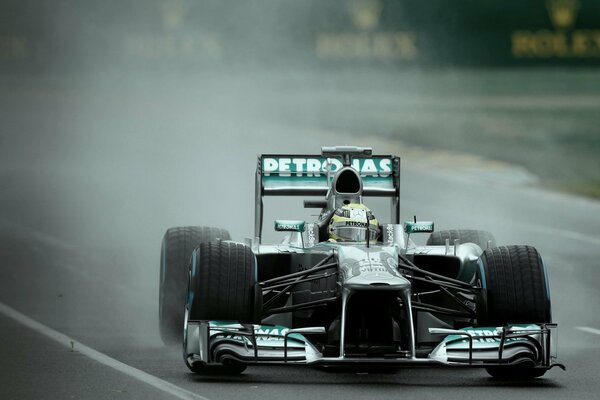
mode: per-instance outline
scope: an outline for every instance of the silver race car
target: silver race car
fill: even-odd
[[[556,361],[557,325],[552,322],[548,282],[542,259],[535,248],[523,245],[497,246],[490,232],[471,230],[434,231],[434,222],[413,220],[400,224],[400,157],[374,154],[369,147],[323,147],[320,155],[259,155],[256,174],[255,227],[253,238],[242,243],[233,241],[224,229],[204,227],[180,227],[167,230],[162,247],[160,281],[160,331],[165,343],[183,342],[183,359],[193,372],[241,373],[249,365],[295,365],[367,368],[431,366],[484,368],[495,378],[536,378],[554,366],[565,367]],[[284,232],[284,241],[274,244],[262,243],[264,196],[305,196],[304,207],[321,209],[317,221],[275,220],[273,229]],[[391,222],[381,224],[366,204],[369,197],[390,198]],[[411,237],[419,233],[430,233],[426,246],[416,246]]]

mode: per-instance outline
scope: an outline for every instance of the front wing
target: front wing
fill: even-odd
[[[198,363],[203,365],[237,363],[252,365],[270,364],[285,365],[339,366],[368,365],[398,367],[422,366],[441,367],[481,367],[515,365],[526,365],[541,369],[549,369],[557,365],[564,369],[563,365],[556,362],[557,325],[548,323],[543,324],[511,325],[500,327],[481,327],[456,330],[430,328],[430,333],[444,335],[443,339],[428,355],[417,357],[414,351],[401,351],[376,357],[351,356],[327,357],[308,339],[312,334],[324,334],[324,328],[309,328],[289,329],[285,327],[273,325],[243,325],[221,321],[202,322],[198,321],[189,321],[185,328],[184,359],[189,366]]]

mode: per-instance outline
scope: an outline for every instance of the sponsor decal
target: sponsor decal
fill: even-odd
[[[357,227],[361,227],[366,228],[367,226],[366,222],[352,221],[346,221],[345,224],[346,226]]]
[[[422,222],[420,221],[416,222],[412,222],[408,221],[406,222],[405,223],[405,232],[409,234],[411,233],[432,232],[434,231],[434,223],[432,222]]]
[[[569,29],[574,26],[580,6],[579,0],[546,0],[546,6],[550,19],[555,29]]]
[[[315,224],[306,224],[306,228],[305,232],[304,241],[307,247],[313,247],[317,242],[318,231],[319,227]]]
[[[475,342],[481,343],[486,342],[499,342],[499,339],[494,338],[494,336],[498,335],[501,333],[495,330],[483,329],[469,329],[468,332],[475,336],[480,336],[480,338],[476,338],[472,340]]]
[[[357,33],[320,33],[317,37],[316,50],[318,58],[327,59],[388,59],[411,60],[416,59],[417,55],[416,36],[413,32],[395,32],[393,33],[377,33],[373,34]]]
[[[526,30],[517,30],[512,33],[512,53],[515,58],[543,59],[560,58],[600,58],[600,29],[575,29],[578,13],[584,6],[582,0],[546,0],[546,7],[549,21],[554,29]]]
[[[350,211],[350,218],[353,218],[366,220],[367,216],[366,210],[356,208],[352,208]]]
[[[184,32],[178,34],[174,34],[136,35],[130,35],[125,38],[124,45],[126,51],[135,56],[148,59],[177,59],[179,58],[212,61],[221,59],[222,51],[219,41],[215,35],[201,33],[195,34]]]
[[[345,273],[347,272],[351,275],[347,277],[348,279],[366,273],[386,273],[395,277],[401,277],[397,270],[397,261],[386,252],[381,252],[378,256],[374,257],[358,259],[345,259],[341,265],[343,268],[342,272]]]
[[[155,11],[161,22],[158,29],[150,35],[140,34],[130,34],[125,36],[123,42],[124,49],[127,53],[141,58],[157,60],[168,59],[191,59],[205,61],[216,61],[221,59],[223,51],[219,39],[215,34],[208,32],[196,32],[189,29],[189,25],[195,22],[186,16],[190,13],[190,3],[182,0],[157,2]]]
[[[346,3],[348,7],[347,12],[348,17],[354,29],[341,32],[318,32],[316,38],[316,55],[322,59],[374,59],[387,60],[392,59],[407,60],[414,60],[418,57],[417,37],[415,33],[410,31],[383,31],[379,29],[383,7],[381,0],[351,0]]]
[[[296,176],[317,177],[326,176],[329,171],[334,172],[342,168],[343,164],[340,160],[333,158],[294,158],[280,157],[276,158],[268,157],[262,158],[262,169],[264,177],[274,175],[285,177]],[[369,158],[367,159],[354,159],[351,166],[363,176],[387,177],[391,175],[392,171],[392,160],[388,158]]]
[[[257,343],[261,344],[261,342],[284,342],[284,337],[289,330],[289,328],[277,325],[271,326],[262,325],[254,327],[254,332],[257,336]],[[242,327],[238,324],[231,324],[221,321],[210,321],[211,335],[219,335],[228,339],[238,340],[244,343],[247,339],[245,337],[237,335],[233,332],[227,335],[221,335],[222,331],[218,328],[229,329],[239,329]],[[300,334],[293,333],[288,336],[288,341],[297,341],[304,342],[305,338]]]
[[[308,241],[308,247],[311,247],[315,246],[316,242],[315,230],[319,228],[315,225],[317,224],[308,224],[308,238],[307,243]]]
[[[266,335],[266,338],[273,337],[279,338],[283,339],[283,337],[289,330],[288,328],[278,327],[269,327],[262,326],[255,328],[255,334],[260,335]]]
[[[380,0],[352,0],[348,2],[348,9],[350,18],[354,26],[362,30],[368,30],[376,28],[378,26],[382,11],[382,5]]]
[[[305,227],[305,222],[303,221],[294,221],[280,220],[276,220],[275,223],[275,230],[278,231],[288,231],[303,232]]]
[[[386,266],[380,260],[374,259],[360,259],[358,260],[348,260],[344,262],[343,266],[349,269],[353,277],[360,275],[364,273],[370,273],[377,272],[386,273]]]
[[[461,329],[478,338],[473,338],[473,343],[500,343],[500,339],[501,331],[495,328],[467,328]],[[462,338],[463,340],[449,344],[449,346],[457,345],[468,343],[466,336],[450,335],[445,338],[446,342]],[[530,330],[539,330],[540,328],[536,325],[526,325],[522,326],[514,326],[510,328],[510,331],[517,331],[521,329]],[[522,338],[506,338],[506,343],[510,342],[523,341],[528,339]],[[534,331],[530,334],[536,334]]]
[[[388,224],[386,228],[387,234],[387,241],[389,244],[393,244],[394,242],[394,228],[392,224]]]

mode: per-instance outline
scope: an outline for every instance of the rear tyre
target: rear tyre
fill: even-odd
[[[159,294],[159,325],[161,337],[164,343],[168,345],[180,344],[182,340],[184,309],[190,257],[194,249],[201,243],[218,239],[229,240],[230,236],[226,230],[218,228],[206,227],[188,226],[168,229],[163,238],[161,252]]]
[[[236,321],[247,323],[259,322],[261,310],[260,297],[261,290],[257,287],[256,276],[256,259],[251,249],[242,243],[217,241],[202,243],[192,256],[188,294],[188,306],[190,320],[213,320]]]
[[[431,233],[427,241],[427,245],[445,245],[447,239],[449,239],[450,246],[454,244],[454,240],[458,239],[462,243],[475,243],[483,250],[488,249],[488,242],[491,240],[490,247],[496,247],[496,241],[494,237],[490,232],[479,230],[473,230],[463,229],[461,230],[445,230]]]
[[[521,245],[494,247],[485,250],[480,259],[477,279],[483,288],[482,292],[477,302],[478,326],[501,326],[511,323],[551,323],[551,304],[544,266],[541,256],[534,247]],[[542,376],[546,370],[536,369],[528,365],[520,366],[502,366],[488,367],[487,372],[493,377],[501,379],[528,379]]]

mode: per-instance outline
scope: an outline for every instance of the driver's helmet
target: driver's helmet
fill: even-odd
[[[336,209],[330,221],[329,228],[329,239],[336,241],[366,242],[367,236],[367,220],[368,218],[369,236],[369,241],[376,241],[379,236],[379,225],[377,220],[369,208],[362,204],[355,203],[351,203]]]

